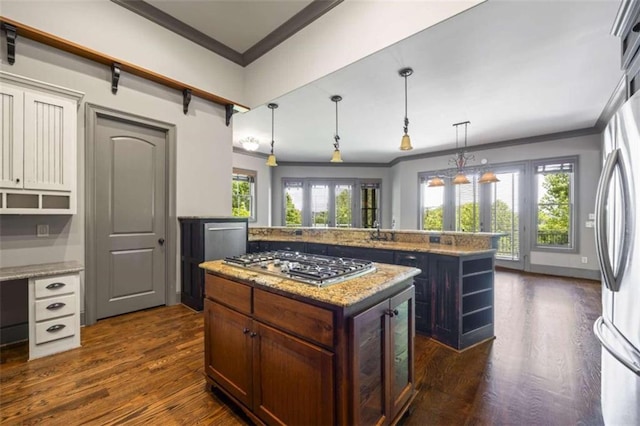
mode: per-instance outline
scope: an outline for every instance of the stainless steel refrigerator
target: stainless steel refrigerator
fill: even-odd
[[[640,92],[638,92],[617,111],[605,130],[603,152],[604,164],[598,187],[596,199],[596,248],[602,275],[602,316],[595,321],[594,330],[602,345],[601,396],[603,417],[606,425],[640,425]]]

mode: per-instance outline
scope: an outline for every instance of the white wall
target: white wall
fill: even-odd
[[[484,1],[485,0],[449,1],[397,1],[373,0],[369,1],[346,0],[245,68],[245,92],[249,105],[254,107],[265,103],[341,68],[412,35]],[[399,63],[398,68],[408,64]]]
[[[292,166],[280,165],[272,169],[272,210],[273,214],[272,226],[282,226],[282,216],[283,196],[282,178],[321,178],[325,179],[356,178],[381,179],[381,193],[382,221],[381,227],[386,228],[391,228],[391,191],[390,168],[386,167],[355,167],[333,166],[312,166],[298,165]]]
[[[107,55],[139,66],[239,103],[244,103],[244,68],[216,54],[108,0],[2,0],[0,13],[5,17],[73,42]],[[127,84],[128,76],[124,71],[119,83],[123,86]],[[24,39],[19,37],[16,51],[20,53],[20,45]]]
[[[256,171],[257,175],[256,199],[257,217],[255,222],[249,222],[249,226],[271,226],[271,170],[272,168],[266,165],[266,159],[265,157],[233,152],[233,167]]]
[[[476,160],[486,158],[493,164],[578,155],[578,172],[577,221],[579,232],[579,245],[577,253],[569,254],[533,251],[530,259],[531,265],[597,270],[594,233],[592,228],[585,228],[589,213],[594,213],[595,194],[601,167],[601,135],[596,134],[584,136],[508,147],[473,151]],[[418,172],[438,170],[448,167],[448,155],[400,162],[392,167],[394,211],[397,227],[404,229],[418,229],[419,215]],[[580,263],[583,256],[588,258],[588,264]]]
[[[6,215],[0,216],[0,266],[16,266],[30,264],[74,260],[84,264],[84,206],[85,104],[90,103],[177,125],[176,211],[178,215],[196,215],[229,216],[231,211],[230,202],[220,202],[231,198],[232,147],[231,127],[225,126],[224,107],[196,98],[191,101],[188,115],[183,115],[181,94],[154,83],[131,76],[125,76],[116,95],[111,94],[110,71],[103,66],[47,47],[20,37],[14,66],[2,63],[3,70],[38,80],[77,90],[86,93],[78,111],[78,213],[72,216],[22,216]],[[50,236],[46,238],[35,238],[36,224],[50,224]],[[178,235],[166,237],[178,240]],[[193,63],[197,64],[197,58],[193,58]]]

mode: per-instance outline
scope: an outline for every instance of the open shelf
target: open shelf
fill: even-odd
[[[489,271],[493,270],[493,257],[485,257],[487,258],[472,259],[463,261],[462,268],[463,272],[463,276],[480,272]]]
[[[494,280],[493,271],[491,270],[483,273],[479,273],[469,276],[465,276],[462,281],[463,281],[463,285],[462,292],[463,296],[465,295],[474,293],[483,290],[492,289],[494,285]]]
[[[493,320],[493,307],[492,306],[472,312],[463,316],[462,327],[462,333],[464,334],[475,331],[475,330],[488,325],[492,324]]]
[[[493,293],[490,289],[488,290],[479,292],[463,297],[462,304],[462,310],[463,316],[467,315],[472,312],[485,308],[493,306]]]

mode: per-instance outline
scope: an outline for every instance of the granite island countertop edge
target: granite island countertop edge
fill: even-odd
[[[394,265],[375,263],[376,271],[371,273],[367,274],[324,287],[319,287],[303,283],[290,279],[264,273],[259,271],[226,264],[221,260],[204,262],[199,265],[204,270],[225,278],[238,281],[259,288],[263,288],[290,295],[294,297],[299,296],[320,302],[344,308],[354,305],[419,274],[421,270],[416,268]]]

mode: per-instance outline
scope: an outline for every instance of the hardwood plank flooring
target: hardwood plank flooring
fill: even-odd
[[[459,353],[423,336],[417,336],[415,350],[418,393],[411,414],[403,419],[403,425],[549,424],[558,425],[578,424],[602,425],[600,405],[600,347],[590,328],[600,312],[600,283],[504,271],[496,273],[495,317],[497,338]],[[250,423],[222,394],[206,392],[203,368],[203,316],[181,305],[153,309],[103,320],[82,330],[82,348],[27,362],[27,345],[0,348],[0,424],[21,424],[73,425],[80,424],[244,425]]]

